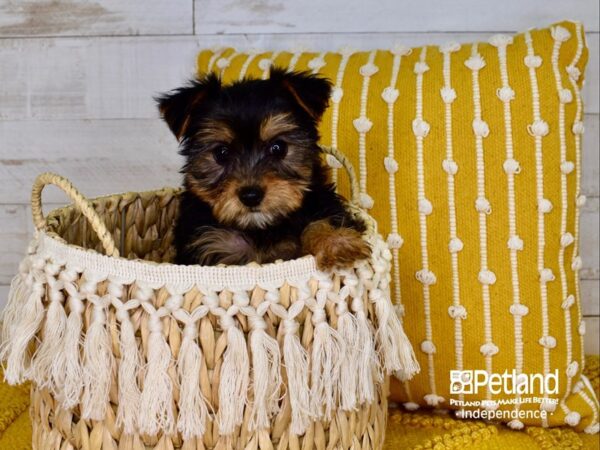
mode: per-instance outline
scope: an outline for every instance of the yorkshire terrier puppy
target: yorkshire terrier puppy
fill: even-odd
[[[364,223],[350,213],[330,181],[329,170],[322,158],[317,125],[327,106],[331,88],[329,81],[309,74],[272,69],[269,80],[247,79],[224,86],[215,74],[208,75],[157,99],[162,116],[180,143],[180,153],[187,159],[183,169],[185,191],[181,195],[180,212],[175,229],[176,264],[241,265],[252,262],[265,263],[296,258],[308,254],[315,255],[319,269],[353,266],[354,262],[370,257],[370,248],[361,237],[365,229]]]

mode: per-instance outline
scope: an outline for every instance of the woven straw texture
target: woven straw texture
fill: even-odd
[[[579,298],[579,212],[586,199],[580,193],[583,105],[579,94],[588,55],[582,25],[565,21],[552,27],[511,36],[495,35],[488,42],[408,48],[390,43],[390,50],[324,52],[296,51],[245,53],[230,48],[202,51],[198,57],[198,72],[217,71],[229,82],[244,76],[267,77],[271,64],[325,75],[334,83],[330,106],[320,127],[323,144],[342,147],[359,171],[360,200],[377,221],[393,255],[393,299],[404,316],[405,329],[416,348],[422,371],[407,384],[392,384],[392,398],[413,410],[419,407],[457,408],[450,400],[507,402],[520,401],[519,396],[482,389],[474,395],[451,394],[450,370],[484,370],[490,373],[559,373],[560,390],[544,399],[543,408],[551,413],[547,421],[530,416],[509,423],[517,429],[526,424],[557,426],[566,423],[579,429],[598,430],[598,405],[588,388],[576,389],[584,365],[583,340],[584,329]],[[499,409],[507,411],[539,411],[540,403],[503,403]],[[346,189],[345,179],[340,179],[340,189]]]
[[[505,427],[488,423],[457,420],[446,416],[427,412],[408,413],[395,409],[390,409],[384,446],[383,450],[421,450],[425,449],[448,450],[452,449],[501,450],[561,449],[580,450],[599,450],[600,441],[596,435],[575,432],[568,428],[545,429],[537,427],[528,427],[526,432],[513,431]],[[32,432],[28,409],[29,401],[29,385],[14,387],[0,383],[0,448],[14,450],[30,450]],[[600,370],[598,356],[587,356],[584,372],[589,378],[597,394],[600,382],[599,374]]]
[[[5,362],[4,378],[11,384],[32,380],[31,411],[34,449],[298,449],[327,448],[380,449],[383,444],[387,413],[388,377],[391,372],[408,379],[419,368],[389,298],[391,253],[377,233],[372,219],[352,203],[350,209],[368,223],[364,237],[372,248],[372,257],[352,268],[325,273],[317,270],[313,256],[261,266],[201,267],[168,264],[172,257],[172,225],[178,209],[178,191],[173,189],[109,196],[89,202],[65,179],[53,174],[42,174],[35,182],[32,195],[32,213],[38,231],[14,281],[4,314],[0,360]],[[46,219],[42,216],[41,191],[47,183],[61,187],[76,205],[53,211]],[[343,163],[347,162],[337,151],[327,150]]]

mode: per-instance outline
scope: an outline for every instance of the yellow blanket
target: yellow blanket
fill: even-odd
[[[558,449],[576,449],[589,450],[600,449],[600,437],[576,433],[572,429],[564,428],[543,429],[536,427],[528,427],[523,431],[513,431],[503,426],[479,421],[458,421],[447,415],[420,413],[409,413],[392,408],[389,418],[385,450],[418,449],[433,449],[437,450],[452,449],[466,450],[470,449],[485,450],[500,449],[505,450]],[[0,387],[0,450],[26,450],[31,448],[31,428],[28,415],[29,397],[29,385],[12,387],[2,383]],[[600,381],[600,364],[598,356],[588,356],[586,360],[586,373],[598,394]]]

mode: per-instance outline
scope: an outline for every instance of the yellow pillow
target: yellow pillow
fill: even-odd
[[[401,46],[369,52],[311,53],[269,52],[241,53],[230,48],[217,51],[202,51],[198,58],[198,72],[219,71],[226,82],[248,77],[268,77],[270,64],[322,74],[334,82],[331,104],[320,127],[323,145],[338,147],[349,156],[360,174],[361,202],[372,212],[394,255],[392,295],[416,350],[422,371],[412,381],[392,386],[392,397],[410,410],[423,406],[462,410],[457,401],[480,402],[479,414],[489,414],[519,429],[525,424],[556,426],[567,424],[590,433],[598,430],[598,403],[586,379],[582,376],[584,331],[577,277],[580,266],[578,234],[579,213],[585,197],[580,196],[582,115],[580,89],[588,54],[581,25],[567,21],[550,28],[512,36],[496,35],[486,43],[433,46],[410,49]],[[450,375],[451,370],[477,371],[480,385],[486,372],[495,384],[505,371],[506,389],[478,386],[477,393],[469,394],[468,373]],[[525,383],[516,391],[510,384],[514,369],[519,380],[533,383],[533,394],[524,394]],[[539,391],[540,377],[550,373],[547,393]],[[347,180],[340,175],[338,182],[341,192],[347,194]],[[556,369],[558,378],[557,393],[552,381]]]

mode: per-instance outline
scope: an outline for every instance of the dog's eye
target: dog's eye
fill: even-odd
[[[283,158],[286,155],[287,151],[287,144],[281,140],[277,140],[270,145],[269,150],[270,154],[274,156],[279,158]]]
[[[213,155],[216,162],[221,165],[225,164],[228,160],[230,155],[230,150],[226,145],[222,145],[213,150]]]

